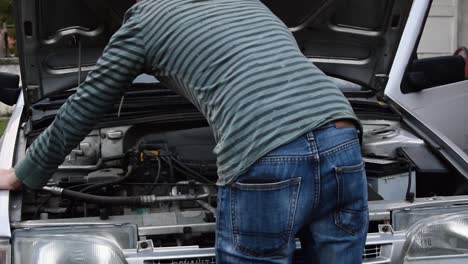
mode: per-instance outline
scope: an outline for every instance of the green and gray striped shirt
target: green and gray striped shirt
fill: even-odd
[[[217,156],[219,185],[227,184],[247,170],[249,166],[268,152],[308,131],[334,120],[345,118],[358,121],[346,99],[333,83],[301,53],[293,36],[285,25],[258,0],[147,0],[134,5],[126,14],[124,24],[113,36],[97,63],[96,69],[89,73],[86,80],[78,90],[60,109],[53,124],[31,145],[25,158],[15,168],[17,176],[29,187],[40,188],[63,161],[65,156],[91,131],[101,115],[112,107],[113,103],[120,98],[126,87],[142,72],[149,73],[190,100],[206,118],[212,129],[217,143],[214,152]]]

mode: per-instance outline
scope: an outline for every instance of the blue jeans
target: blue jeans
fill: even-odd
[[[246,173],[238,177],[235,182],[218,190],[216,253],[217,263],[291,263],[296,247],[296,238],[300,239],[302,249],[307,263],[344,263],[348,264],[361,263],[368,225],[367,188],[365,172],[360,150],[356,129],[352,127],[337,128],[333,125],[327,125],[304,135],[270,152],[253,165]]]

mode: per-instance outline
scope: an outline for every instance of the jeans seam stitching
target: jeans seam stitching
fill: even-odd
[[[321,153],[321,155],[326,156],[328,156],[337,152],[341,150],[345,149],[358,143],[358,139],[355,139],[348,141],[332,148]]]
[[[269,191],[276,190],[291,186],[296,184],[301,181],[299,177],[296,178],[293,178],[279,182],[275,183],[255,184],[235,183],[232,186],[237,189],[241,190],[252,191]]]
[[[337,183],[337,206],[335,210],[334,217],[334,221],[336,226],[341,229],[350,234],[354,236],[358,234],[359,232],[360,231],[356,231],[352,228],[345,224],[342,224],[340,218],[340,212],[344,209],[342,205],[342,200],[343,196],[341,192],[343,188],[340,185],[341,182],[339,177],[339,173],[335,168],[334,172]]]
[[[235,219],[236,216],[234,208],[235,207],[234,202],[234,192],[233,188],[229,188],[230,193],[231,217],[231,230],[232,230],[231,234],[231,238],[234,245],[238,244],[237,243],[237,227]]]
[[[321,185],[321,181],[320,176],[321,178],[320,167],[320,159],[317,153],[317,159],[316,166],[317,164],[316,174],[315,179],[316,177],[316,183],[315,181],[316,186],[315,201],[314,208],[317,208],[320,202]]]
[[[359,233],[357,232],[356,232],[350,228],[346,225],[340,223],[339,218],[339,210],[338,210],[336,211],[335,212],[335,225],[339,228],[350,234],[354,236],[355,235]]]
[[[313,208],[317,208],[320,202],[320,196],[321,188],[320,183],[321,185],[320,175],[321,177],[320,168],[320,156],[318,151],[318,147],[316,143],[313,145],[315,153],[315,157],[315,174],[314,181],[315,187],[315,191],[313,204]]]
[[[311,154],[315,153],[315,150],[311,148],[313,147],[311,146],[315,140],[313,135],[312,132],[309,132],[307,135],[307,146],[310,154],[311,152]],[[312,136],[309,135],[312,134]]]
[[[258,164],[267,164],[280,162],[295,161],[303,161],[313,159],[314,157],[313,155],[307,154],[309,155],[299,156],[285,156],[269,157],[261,158],[263,159],[257,161]]]
[[[355,235],[353,231],[350,230],[345,226],[340,223],[340,212],[342,205],[342,200],[341,202],[342,196],[342,194],[341,194],[343,187],[342,189],[340,178],[339,180],[339,176],[336,170],[334,170],[335,177],[336,181],[337,192],[336,193],[336,202],[335,219],[335,225],[339,227],[338,228],[342,229],[346,232],[352,234],[350,235]]]
[[[342,196],[341,193],[341,189],[342,189],[340,185],[341,181],[340,181],[338,173],[335,172],[337,171],[334,171],[335,177],[337,184],[337,203],[336,210],[338,211],[340,207],[341,209],[342,204],[341,197]]]
[[[217,210],[217,218],[219,218],[215,220],[218,222],[220,222],[222,217],[222,210]],[[216,248],[220,247],[219,246],[219,234],[216,234],[215,239]],[[220,199],[218,207],[219,206],[220,208],[223,203],[223,196],[224,192],[222,192],[219,198]],[[220,191],[218,189],[218,195]],[[231,225],[231,229],[232,231],[232,227]]]
[[[297,184],[298,185],[296,189],[295,187],[295,193],[294,198],[292,202],[291,206],[294,206],[292,215],[290,215],[290,217],[288,227],[288,238],[286,242],[286,246],[288,246],[291,239],[292,231],[292,227],[294,223],[296,211],[297,209],[297,202],[301,188],[302,184],[302,178],[298,178],[300,179]]]
[[[355,235],[355,232],[354,232],[344,225],[343,226],[340,222],[340,215],[339,215],[342,205],[342,195],[341,193],[342,189],[340,185],[341,181],[340,182],[339,176],[336,170],[334,170],[334,172],[337,184],[337,206],[334,215],[334,219],[335,225],[346,232],[352,234],[350,235]]]
[[[365,169],[365,162],[363,161],[359,163],[359,164],[351,166],[338,166],[334,168],[336,173],[340,173],[344,174],[345,173],[353,173],[361,171],[364,169]]]

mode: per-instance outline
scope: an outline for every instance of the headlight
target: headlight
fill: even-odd
[[[48,263],[52,264],[65,263],[95,264],[127,263],[121,248],[129,248],[136,247],[137,239],[136,226],[132,225],[127,225],[123,226],[103,226],[81,227],[41,228],[27,230],[16,230],[13,233],[13,255],[14,263],[29,264],[39,264]]]
[[[440,207],[442,206],[427,207],[419,208],[405,209],[398,211],[394,211],[392,214],[392,224],[393,230],[398,231],[407,230],[409,229],[418,222],[435,216],[459,214],[461,212],[468,212],[468,205],[454,205],[456,206]]]
[[[405,248],[404,263],[427,263],[429,259],[433,260],[442,256],[466,260],[468,257],[468,214],[456,214],[443,216],[433,217],[417,223],[408,232]],[[427,259],[422,262],[422,259]]]
[[[6,241],[0,240],[0,264],[10,264],[11,262],[11,249],[9,241],[7,239]]]
[[[73,235],[39,235],[33,238],[19,238],[15,241],[14,248],[14,263],[30,264],[55,264],[64,263],[103,264],[124,264],[126,261],[120,248],[113,242],[96,236],[75,234]]]

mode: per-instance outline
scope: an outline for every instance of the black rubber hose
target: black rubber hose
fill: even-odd
[[[128,197],[111,197],[101,196],[83,193],[64,189],[62,193],[62,196],[78,200],[85,202],[96,204],[115,205],[121,206],[125,205],[130,206],[134,206],[136,207],[141,205],[142,201],[140,196]]]
[[[161,174],[162,165],[161,160],[158,156],[156,159],[158,164],[158,169],[156,174],[154,178],[153,186],[152,186],[151,190],[148,195],[151,195],[154,191],[156,187],[156,185],[155,185],[158,181]]]
[[[180,195],[170,196],[164,196],[146,195],[142,196],[122,197],[111,197],[88,194],[69,190],[65,189],[55,186],[44,186],[43,190],[50,192],[53,194],[60,195],[69,198],[73,200],[79,200],[88,203],[100,204],[109,205],[115,205],[119,206],[126,205],[136,207],[147,205],[152,205],[158,202],[186,201],[200,200],[202,199],[209,198],[210,194],[208,189],[204,188],[204,193],[195,195],[191,194]]]

